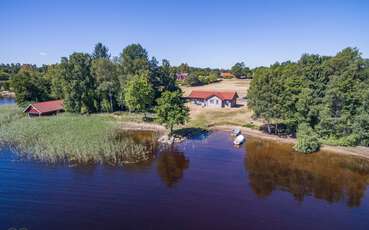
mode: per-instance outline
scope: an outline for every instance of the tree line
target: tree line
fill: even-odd
[[[304,54],[297,62],[287,62],[274,64],[269,67],[261,67],[254,70],[253,77],[248,94],[248,105],[254,112],[256,117],[264,119],[267,123],[266,130],[270,133],[297,135],[296,149],[305,152],[312,152],[318,150],[321,143],[340,145],[358,145],[369,146],[369,60],[362,57],[358,49],[354,48],[345,48],[334,56],[325,56]]]
[[[106,112],[111,112],[125,108],[135,112],[143,109],[134,106],[129,98],[129,94],[137,93],[139,92],[128,88],[138,87],[141,93],[143,87],[150,93],[146,95],[150,100],[145,102],[150,105],[165,91],[175,91],[179,89],[176,84],[175,79],[175,75],[170,68],[170,64],[167,60],[163,60],[160,66],[154,57],[149,59],[147,52],[140,44],[133,44],[126,47],[122,52],[118,58],[111,58],[108,48],[99,42],[91,54],[87,53],[76,52],[67,57],[62,57],[60,63],[46,66],[39,68],[29,65],[22,65],[17,72],[11,77],[10,86],[16,93],[17,103],[21,105],[31,102],[53,99],[64,99],[67,111],[81,113]]]

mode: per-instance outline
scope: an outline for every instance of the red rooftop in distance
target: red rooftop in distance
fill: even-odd
[[[63,112],[64,110],[64,101],[62,100],[53,100],[51,101],[39,102],[30,104],[24,111],[26,114],[27,112],[29,116],[35,116],[52,115],[56,114],[59,112]]]

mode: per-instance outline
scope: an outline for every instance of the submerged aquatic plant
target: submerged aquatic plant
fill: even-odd
[[[121,165],[127,163],[134,163],[144,161],[149,159],[153,156],[151,150],[147,145],[136,140],[128,133],[122,133],[122,131],[116,128],[116,123],[107,117],[98,115],[88,116],[64,114],[59,116],[35,118],[25,118],[18,119],[1,126],[0,138],[1,142],[9,145],[18,153],[26,157],[52,163],[63,162],[83,164],[96,163],[105,163],[115,165]]]

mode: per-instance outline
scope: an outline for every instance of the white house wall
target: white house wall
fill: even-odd
[[[222,106],[222,100],[219,98],[215,96],[208,98],[206,102],[206,105],[209,107],[214,107],[221,108]]]

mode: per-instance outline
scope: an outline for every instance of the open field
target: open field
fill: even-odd
[[[190,87],[188,86],[180,86],[183,91],[185,96],[189,95],[192,90],[205,90],[226,91],[236,91],[241,99],[242,99],[247,95],[247,91],[250,85],[251,80],[247,79],[223,79],[223,80],[219,82],[213,83],[207,85]],[[240,100],[241,102],[244,100]]]

